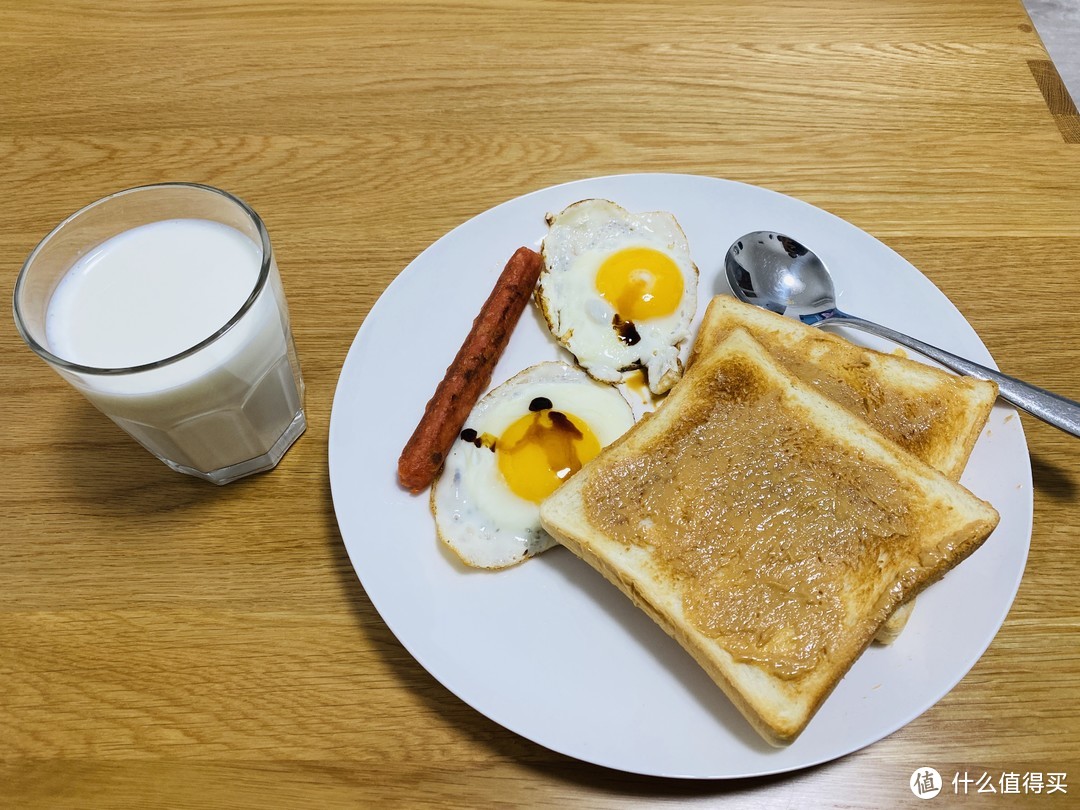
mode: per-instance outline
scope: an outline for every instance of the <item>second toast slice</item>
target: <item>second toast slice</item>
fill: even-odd
[[[792,374],[857,415],[895,443],[952,479],[958,481],[997,397],[997,386],[992,382],[957,375],[899,355],[879,352],[853,343],[840,336],[726,296],[715,296],[709,303],[696,339],[690,362],[740,328],[744,329]]]

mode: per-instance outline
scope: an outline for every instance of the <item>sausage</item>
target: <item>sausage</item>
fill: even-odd
[[[489,385],[493,371],[507,344],[511,333],[529,300],[542,268],[541,254],[522,246],[510,258],[486,301],[474,321],[470,331],[427,405],[424,413],[398,460],[398,478],[402,486],[416,494],[430,486],[442,465],[445,457],[476,402]]]

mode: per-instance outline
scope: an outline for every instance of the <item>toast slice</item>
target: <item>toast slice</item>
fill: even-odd
[[[887,354],[851,343],[842,337],[724,295],[714,297],[707,307],[689,362],[724,339],[737,327],[745,330],[794,375],[859,416],[891,440],[953,480],[959,480],[975,444],[989,416],[997,396],[997,384],[970,377],[963,377],[897,354]]]
[[[994,508],[885,438],[860,418],[807,385],[774,360],[745,330],[737,329],[724,341],[701,351],[661,408],[644,418],[579,471],[541,505],[541,522],[550,534],[610,580],[669,633],[696,659],[767,741],[783,746],[796,738],[894,609],[974,551],[998,524]]]
[[[992,382],[962,377],[899,355],[886,354],[853,344],[842,337],[742,302],[729,296],[717,296],[711,301],[704,316],[690,361],[701,351],[706,351],[739,327],[750,333],[770,354],[796,376],[855,413],[897,444],[954,480],[958,481],[996,400],[997,386]],[[877,641],[890,644],[904,629],[914,604],[909,602],[899,607],[882,626]]]

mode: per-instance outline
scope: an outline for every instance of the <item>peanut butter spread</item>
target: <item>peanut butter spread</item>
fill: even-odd
[[[865,372],[869,363],[866,359],[854,359],[838,366],[842,371],[830,372],[828,364],[815,363],[805,356],[806,346],[799,351],[773,344],[768,351],[795,376],[854,413],[861,416],[881,433],[924,461],[929,461],[935,439],[947,425],[950,439],[954,432],[953,422],[959,416],[949,413],[947,386],[942,386],[942,391],[917,397],[884,386],[876,376]],[[834,351],[829,341],[823,338],[811,349],[820,352]]]
[[[670,430],[634,454],[601,456],[583,491],[587,519],[600,530],[623,543],[650,549],[658,574],[679,584],[686,618],[703,633],[718,640],[738,660],[753,662],[781,678],[795,679],[805,675],[838,644],[852,603],[877,599],[877,579],[864,573],[914,551],[905,541],[927,517],[915,512],[905,491],[911,486],[886,468],[862,458],[799,417],[798,412],[749,360],[730,356],[715,364],[689,407],[684,408]]]

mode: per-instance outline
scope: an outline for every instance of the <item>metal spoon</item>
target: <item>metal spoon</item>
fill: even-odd
[[[836,308],[834,287],[829,272],[818,256],[795,240],[779,233],[760,231],[745,235],[730,247],[725,257],[725,271],[732,290],[740,300],[782,314],[792,315],[808,325],[834,324],[852,327],[887,339],[914,350],[959,373],[996,382],[1001,398],[1044,421],[1075,436],[1080,436],[1080,404],[957,356],[894,330],[848,314]]]

